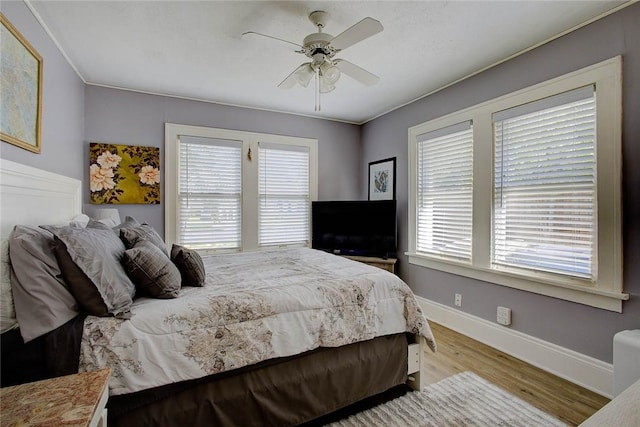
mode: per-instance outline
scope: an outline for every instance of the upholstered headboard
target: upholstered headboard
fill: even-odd
[[[76,179],[45,171],[3,159],[0,159],[0,238],[5,238],[9,235],[16,224],[35,225],[65,223],[81,213],[82,206],[81,195],[81,181]]]

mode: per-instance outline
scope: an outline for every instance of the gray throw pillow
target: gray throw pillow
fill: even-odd
[[[64,227],[43,227],[53,233],[64,246],[57,244],[55,253],[66,283],[81,307],[91,315],[100,316],[112,315],[121,318],[131,318],[130,310],[135,292],[135,287],[126,274],[121,264],[121,260],[125,249],[124,245],[115,233],[107,226],[99,223],[91,224],[86,228]]]
[[[177,268],[167,256],[156,246],[147,241],[143,241],[131,249],[127,249],[124,253],[122,262],[125,270],[136,286],[140,294],[162,299],[175,298],[178,296],[181,286],[181,278],[180,273]]]
[[[53,252],[54,236],[48,231],[35,227],[16,225],[9,238],[9,248],[11,264],[11,284],[17,319],[20,327],[20,332],[25,342],[30,341],[61,326],[79,314],[79,308],[73,296],[68,290],[62,277],[60,268]]]
[[[144,223],[131,227],[124,227],[120,229],[120,237],[127,249],[131,249],[141,242],[147,241],[159,248],[166,257],[169,258],[169,254],[167,252],[166,246],[163,240],[155,230],[149,225]]]
[[[204,286],[206,275],[203,261],[200,255],[195,251],[179,245],[173,244],[171,252],[171,259],[180,272],[182,279],[182,286],[194,286],[199,287]]]

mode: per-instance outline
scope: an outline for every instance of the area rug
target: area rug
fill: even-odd
[[[330,424],[331,427],[370,427],[374,426],[413,427],[494,427],[498,426],[525,427],[542,426],[546,427],[567,425],[532,406],[526,402],[492,384],[473,373],[466,371],[452,376],[428,386],[421,392],[409,392],[403,396]]]

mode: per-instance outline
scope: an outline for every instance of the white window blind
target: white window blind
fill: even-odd
[[[181,136],[179,142],[179,173],[178,198],[179,202],[178,221],[178,242],[189,247],[199,249],[218,249],[239,248],[241,241],[241,208],[242,186],[241,166],[242,142],[237,141],[197,137]]]
[[[594,88],[590,86],[493,114],[495,140],[494,200],[492,263],[496,266],[545,271],[594,280],[597,273],[595,268],[596,210],[596,165],[595,148],[596,114]]]
[[[307,244],[309,240],[310,208],[310,196],[309,173],[310,156],[309,147],[260,142],[259,147],[259,243],[261,247],[267,246],[297,244]]]
[[[466,122],[422,134],[417,137],[417,160],[418,170],[417,175],[416,252],[464,261],[471,261],[472,206],[473,188],[473,139],[471,122]]]

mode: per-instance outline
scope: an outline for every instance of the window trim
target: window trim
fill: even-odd
[[[318,154],[318,139],[268,134],[199,126],[176,124],[166,122],[165,127],[165,160],[164,164],[165,180],[165,242],[170,246],[177,241],[177,222],[179,206],[178,194],[179,154],[179,136],[184,135],[207,138],[213,138],[242,141],[242,177],[243,181],[242,196],[242,215],[240,251],[269,250],[274,246],[263,248],[259,246],[258,225],[259,201],[258,186],[259,170],[259,142],[286,145],[303,146],[309,148],[309,193],[310,201],[317,201],[318,187],[318,169],[317,164]],[[203,250],[202,253],[213,252],[237,252],[236,248],[222,250]],[[254,182],[255,186],[248,187],[243,184],[249,182]],[[250,148],[253,161],[248,159],[248,152]],[[309,236],[311,236],[311,223],[309,223]]]
[[[621,55],[585,68],[523,89],[409,128],[408,133],[409,174],[408,251],[409,263],[509,287],[558,298],[616,312],[622,312],[622,301],[628,299],[629,295],[623,292],[622,247],[621,171],[622,157],[621,144],[622,112],[622,96]],[[597,159],[597,171],[597,205],[598,219],[596,240],[598,244],[598,279],[595,283],[538,272],[502,271],[491,266],[491,246],[493,170],[493,132],[492,113],[592,84],[596,85],[597,131],[596,149]],[[472,259],[469,264],[416,253],[417,136],[421,134],[468,120],[473,121],[473,179],[474,183],[473,198]]]

